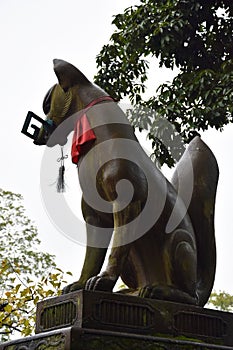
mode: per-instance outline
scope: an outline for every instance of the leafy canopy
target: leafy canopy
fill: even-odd
[[[232,312],[233,310],[233,295],[230,294],[224,291],[218,291],[220,292],[213,291],[211,294],[211,295],[208,302],[209,306],[213,306],[217,309],[219,310]]]
[[[60,291],[62,282],[64,282],[64,273],[56,266],[53,255],[39,251],[40,242],[37,236],[37,230],[31,221],[25,214],[25,210],[22,204],[22,196],[11,192],[0,189],[0,293],[0,339],[5,340],[9,339],[14,332],[19,332],[23,335],[29,335],[33,332],[35,323],[35,311],[37,302],[47,297],[58,295]]]
[[[128,96],[133,104],[139,104],[155,110],[158,115],[173,124],[177,131],[181,136],[184,142],[188,142],[201,131],[207,130],[209,126],[221,130],[227,124],[233,121],[233,47],[232,43],[233,31],[233,0],[141,0],[140,5],[129,7],[123,13],[115,16],[113,22],[116,28],[110,39],[109,44],[104,45],[100,53],[97,57],[98,73],[96,77],[96,83],[101,86],[117,99]],[[179,72],[172,82],[166,82],[159,87],[156,94],[147,101],[143,101],[143,93],[146,89],[145,84],[148,77],[149,60],[158,60],[160,67],[173,68],[178,66]],[[170,154],[163,149],[156,135],[156,123],[154,118],[140,118],[138,114],[134,113],[131,120],[136,127],[148,130],[150,139],[162,165],[165,161],[170,167],[175,163]]]

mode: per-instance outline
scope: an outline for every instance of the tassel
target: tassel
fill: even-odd
[[[62,193],[65,192],[65,183],[64,178],[65,170],[65,166],[63,165],[62,164],[59,168],[59,173],[57,183],[57,191],[58,193]]]
[[[65,192],[65,173],[64,158],[65,160],[68,156],[69,155],[64,156],[63,151],[63,147],[61,147],[61,157],[56,160],[61,163],[60,167],[59,168],[59,172],[57,182],[57,191],[58,193],[62,193]]]

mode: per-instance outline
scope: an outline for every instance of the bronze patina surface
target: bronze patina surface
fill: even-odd
[[[134,135],[134,131],[120,107],[114,102],[105,101],[86,112],[90,125],[96,136],[96,140],[89,145],[78,164],[80,182],[83,193],[82,208],[87,230],[87,242],[86,255],[81,274],[80,279],[64,289],[65,294],[79,289],[112,291],[118,278],[121,277],[128,289],[124,292],[142,297],[167,300],[203,306],[207,301],[211,292],[215,275],[216,257],[214,229],[214,216],[215,198],[218,179],[218,167],[214,155],[205,143],[198,137],[192,140],[177,166],[173,179],[169,182],[146,154]],[[52,121],[58,126],[96,99],[108,95],[104,91],[90,82],[76,67],[62,60],[54,60],[54,69],[59,83],[49,90],[43,105],[47,120]],[[46,138],[43,125],[35,143],[51,147],[56,144],[64,144],[74,124],[71,128],[67,128],[66,132],[56,137],[52,135]],[[111,212],[104,212],[98,205],[92,206],[86,200],[87,196],[91,199],[94,186],[100,197],[111,206]],[[123,179],[132,186],[133,194],[130,203],[125,204],[127,198],[122,195],[118,197],[118,184],[123,183],[121,194],[125,192]],[[112,234],[114,244],[105,271],[101,271]],[[186,203],[186,194],[189,190],[191,176],[193,176],[191,199]],[[172,214],[178,222],[168,231],[168,224]],[[130,160],[119,156],[125,144]],[[153,196],[154,203],[146,213],[148,196]],[[137,237],[138,230],[143,231],[150,219],[154,220],[144,233]],[[108,146],[101,153],[101,146],[107,142]],[[146,212],[144,219],[140,221],[140,216]],[[136,238],[128,241],[128,237],[134,237],[134,233]],[[157,213],[162,207],[160,215]],[[101,234],[105,228],[105,235]],[[109,159],[103,163],[103,159]]]

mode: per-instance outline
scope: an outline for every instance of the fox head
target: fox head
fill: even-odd
[[[54,71],[58,79],[58,83],[51,87],[45,96],[43,103],[43,110],[46,116],[46,120],[52,127],[53,132],[62,122],[75,113],[81,110],[93,100],[99,97],[107,95],[104,91],[89,81],[88,79],[81,71],[71,64],[63,60],[57,59],[53,59]],[[38,145],[46,145],[51,134],[42,126],[40,130],[37,139],[33,142]],[[67,140],[67,135],[59,135],[55,143],[56,144],[64,145]],[[49,145],[53,147],[53,144]]]

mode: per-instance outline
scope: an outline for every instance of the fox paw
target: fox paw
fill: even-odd
[[[144,287],[139,291],[139,296],[145,298],[157,299],[160,300],[171,301],[179,303],[186,303],[194,305],[198,305],[198,301],[197,297],[191,295],[181,290],[168,286],[161,286],[155,285],[157,286],[150,285],[148,285]]]
[[[91,278],[86,282],[85,289],[88,290],[97,290],[109,292],[112,292],[116,282],[116,279],[112,277],[104,275],[99,275]]]
[[[84,289],[85,285],[85,283],[82,283],[78,281],[74,282],[73,283],[68,285],[63,288],[62,293],[62,294],[66,294],[71,292],[79,290]]]

